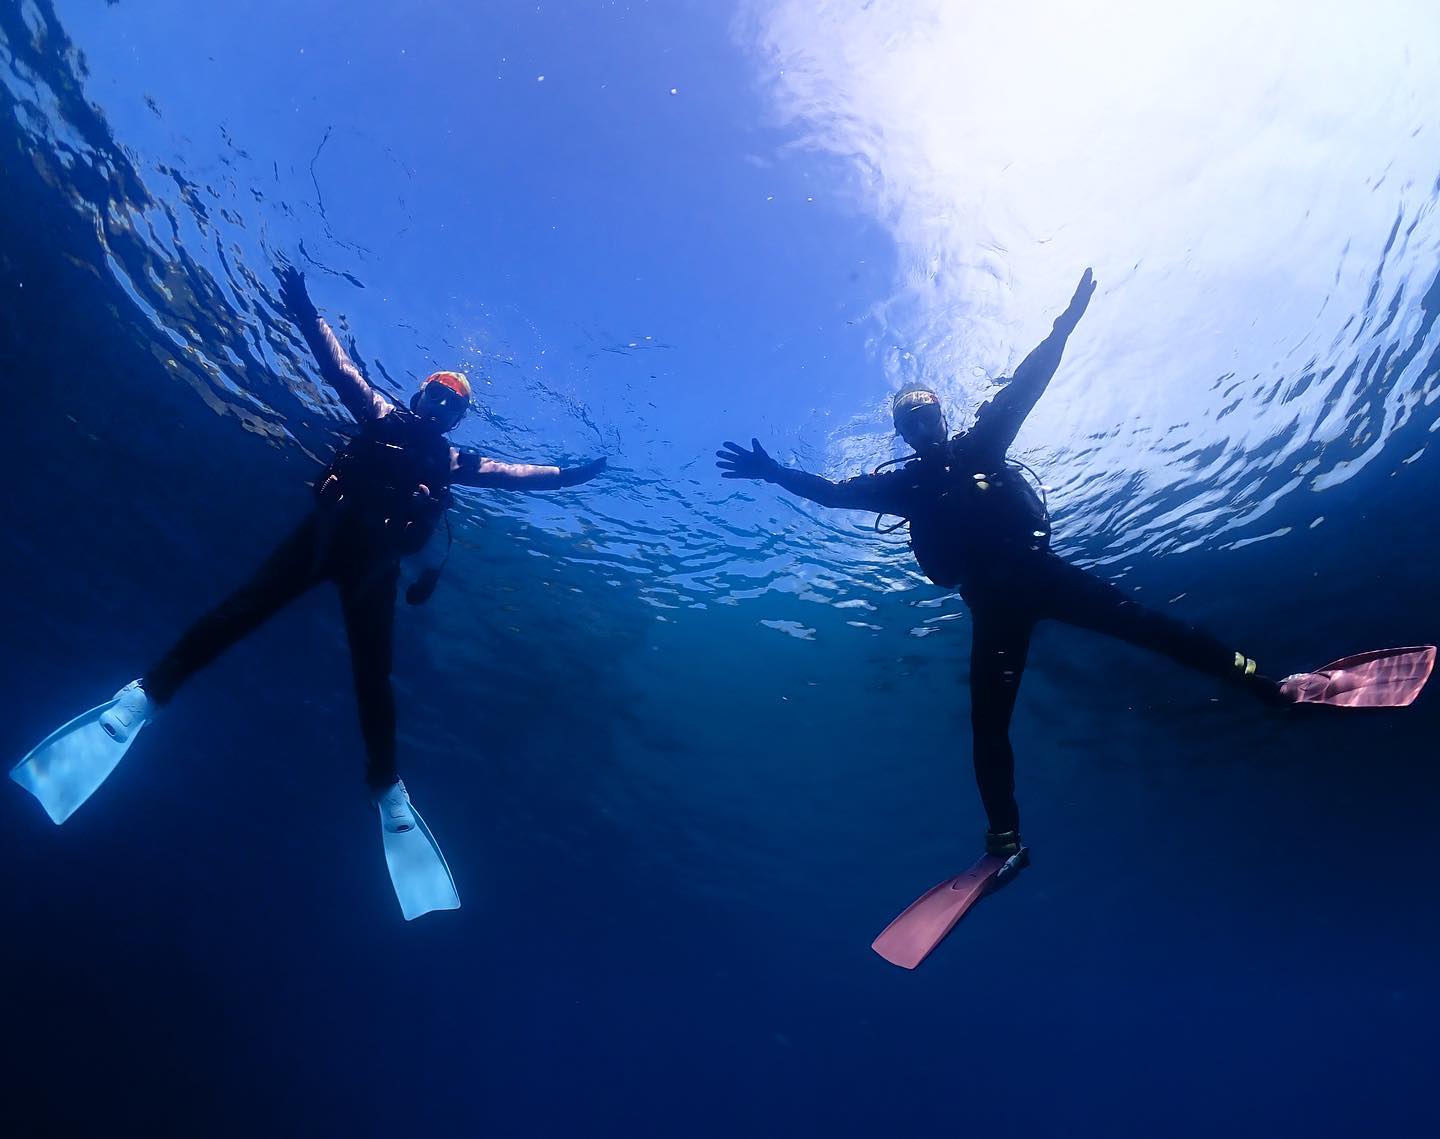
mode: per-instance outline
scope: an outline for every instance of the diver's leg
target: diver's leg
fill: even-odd
[[[366,778],[380,816],[382,845],[390,878],[406,921],[431,911],[458,908],[461,903],[451,874],[439,846],[413,804],[396,768],[396,727],[394,695],[390,679],[398,566],[382,557],[377,558],[360,549],[337,574],[351,654],[360,723],[367,753]]]
[[[1165,656],[1182,665],[1219,678],[1242,682],[1264,697],[1278,694],[1276,683],[1257,674],[1254,660],[1225,644],[1205,630],[1127,598],[1118,588],[1052,555],[1045,572],[1041,592],[1045,615],[1085,629],[1108,635]]]
[[[1019,835],[1019,812],[1014,793],[1014,757],[1008,731],[1027,657],[1034,623],[1032,617],[1007,608],[972,604],[973,630],[970,683],[972,707],[973,757],[976,779],[992,836],[1010,833]]]
[[[341,602],[350,648],[353,674],[360,724],[367,752],[366,782],[378,796],[399,780],[396,762],[396,711],[391,679],[397,569],[389,565],[382,565],[359,578],[340,581]]]
[[[194,624],[141,680],[143,691],[160,705],[168,702],[185,681],[321,580],[318,551],[322,537],[320,515],[313,513],[278,546],[250,580]]]

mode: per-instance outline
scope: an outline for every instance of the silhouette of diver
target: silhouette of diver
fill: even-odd
[[[442,854],[413,805],[397,771],[395,703],[391,680],[394,614],[401,560],[425,549],[450,504],[454,485],[527,491],[563,488],[589,481],[606,468],[603,457],[575,468],[500,462],[451,444],[446,436],[468,413],[471,386],[460,372],[431,373],[405,407],[399,407],[366,380],[311,302],[301,273],[287,265],[279,271],[281,299],[315,357],[322,375],[360,426],[315,484],[316,506],[268,557],[252,578],[187,630],[155,666],[108,702],[55,731],[12,770],[12,778],[36,795],[56,823],[64,822],[110,774],[140,730],[189,678],[302,594],[327,580],[337,585],[349,645],[361,728],[367,754],[366,779],[380,812],[387,864],[406,918],[460,904]],[[438,579],[438,568],[430,568],[406,593],[411,604],[425,601]]]
[[[450,487],[461,486],[530,491],[569,487],[591,480],[606,467],[603,457],[576,468],[500,462],[452,445],[445,435],[459,426],[469,409],[470,387],[463,374],[439,371],[426,378],[406,409],[396,405],[363,377],[310,299],[301,272],[287,266],[280,270],[281,298],[314,355],[321,373],[361,428],[342,448],[316,484],[317,506],[267,560],[254,578],[189,630],[140,683],[153,700],[164,705],[189,677],[296,597],[326,579],[337,584],[351,650],[355,686],[367,756],[366,782],[377,796],[396,782],[394,701],[390,678],[395,599],[401,558],[424,549],[450,503]],[[430,590],[411,590],[411,601],[422,601]]]
[[[1429,675],[1434,649],[1391,650],[1338,662],[1321,671],[1277,682],[1259,674],[1254,660],[1199,628],[1132,601],[1113,586],[1060,558],[1050,548],[1050,524],[1043,502],[1006,455],[1017,433],[1057,370],[1066,342],[1085,312],[1097,284],[1087,268],[1067,309],[1055,320],[1052,332],[1020,363],[1011,380],[980,410],[971,429],[950,436],[940,402],[934,391],[912,384],[894,395],[894,428],[916,453],[896,470],[864,474],[838,483],[777,463],[755,439],[750,450],[728,441],[715,455],[725,478],[761,479],[823,506],[864,510],[909,520],[911,546],[919,565],[934,584],[958,589],[974,619],[970,677],[974,772],[988,820],[986,854],[1005,859],[1005,882],[1027,863],[1014,791],[1014,757],[1008,730],[1036,623],[1050,618],[1117,638],[1161,654],[1192,669],[1236,682],[1266,701],[1383,705],[1409,702]],[[1349,684],[1351,697],[1335,698]]]

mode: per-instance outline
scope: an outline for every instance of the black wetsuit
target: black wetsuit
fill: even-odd
[[[437,426],[393,403],[365,380],[324,321],[312,310],[294,315],[324,375],[360,427],[316,484],[317,508],[273,552],[251,579],[188,630],[141,681],[146,694],[160,704],[168,702],[185,681],[297,597],[324,581],[338,586],[350,649],[360,720],[367,753],[366,778],[373,790],[383,791],[396,781],[395,704],[390,680],[396,591],[401,558],[422,548],[449,503],[453,485],[515,489],[553,489],[585,481],[602,462],[574,469],[499,462],[451,445]]]
[[[825,506],[868,510],[909,520],[912,548],[923,571],[935,584],[958,589],[972,613],[971,687],[975,774],[992,832],[1019,831],[1009,727],[1035,624],[1050,618],[1115,637],[1162,654],[1186,666],[1220,677],[1244,677],[1254,664],[1199,628],[1136,603],[1111,585],[1061,559],[1049,549],[1049,521],[1037,494],[1005,456],[1019,429],[1058,367],[1069,329],[1058,328],[1017,368],[1014,378],[978,413],[975,425],[926,455],[893,471],[861,476],[837,483],[784,467],[773,480],[789,491]]]

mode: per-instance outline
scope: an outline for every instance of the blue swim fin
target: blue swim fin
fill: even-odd
[[[135,681],[108,702],[90,710],[53,732],[10,770],[11,779],[34,795],[57,825],[66,821],[111,774],[151,715],[153,706]]]
[[[383,846],[388,869],[404,918],[408,921],[434,910],[458,909],[461,903],[446,861],[428,827],[410,802],[403,783],[398,782],[376,802],[381,816]]]

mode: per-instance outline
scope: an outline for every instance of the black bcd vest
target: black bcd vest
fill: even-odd
[[[450,504],[451,446],[447,438],[409,411],[397,407],[384,416],[361,425],[360,430],[341,447],[315,486],[317,498],[326,509],[343,509],[364,522],[382,528],[387,541],[400,554],[414,554],[425,546]]]

